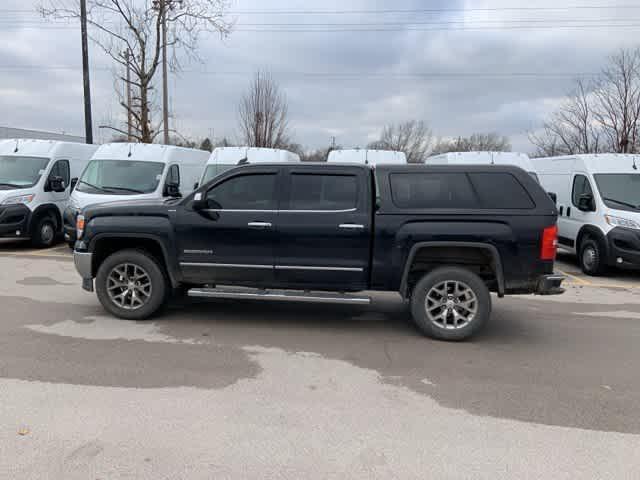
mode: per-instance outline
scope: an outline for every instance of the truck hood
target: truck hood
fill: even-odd
[[[168,217],[168,209],[174,206],[178,199],[150,198],[151,199],[128,200],[90,205],[82,210],[87,222],[92,218],[106,216],[155,216]]]

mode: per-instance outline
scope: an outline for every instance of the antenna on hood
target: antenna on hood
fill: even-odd
[[[636,164],[636,157],[635,155],[631,158],[633,158],[633,169],[635,170],[639,169],[638,168]]]
[[[19,150],[19,141],[20,140],[16,139],[16,145],[13,153],[17,153]]]
[[[132,155],[132,146],[130,143],[129,148],[128,157],[130,158]]]

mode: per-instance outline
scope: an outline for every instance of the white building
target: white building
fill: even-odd
[[[79,136],[68,135],[60,133],[56,133],[33,130],[15,128],[0,126],[0,139],[12,139],[16,138],[25,139],[30,139],[49,140],[69,142],[84,143],[85,141],[85,137]]]

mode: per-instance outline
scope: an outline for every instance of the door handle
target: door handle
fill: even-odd
[[[268,229],[272,227],[272,224],[268,222],[249,222],[248,225],[249,228],[258,229]]]
[[[360,230],[365,228],[364,225],[360,224],[354,224],[348,223],[350,224],[340,224],[339,227],[341,229]]]

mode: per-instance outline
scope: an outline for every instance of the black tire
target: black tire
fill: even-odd
[[[99,268],[96,277],[96,292],[99,300],[105,309],[119,318],[130,320],[141,320],[149,318],[161,310],[167,301],[169,289],[168,280],[160,263],[151,255],[141,250],[123,250],[115,253],[106,258]],[[147,275],[150,281],[151,289],[148,297],[142,305],[132,309],[123,308],[112,299],[108,289],[109,277],[115,268],[125,264],[142,269]],[[132,298],[129,293],[128,298]]]
[[[53,246],[56,240],[58,232],[55,220],[47,215],[43,215],[36,220],[31,233],[31,242],[34,247],[39,248],[47,248]]]
[[[581,242],[578,254],[578,260],[581,270],[586,274],[592,276],[599,276],[606,273],[607,268],[604,250],[599,241],[588,237]]]
[[[424,334],[435,339],[451,341],[462,341],[470,338],[479,332],[485,325],[489,319],[491,310],[491,298],[489,290],[481,278],[474,273],[466,269],[458,267],[442,267],[434,270],[424,276],[414,287],[411,299],[411,309],[413,321]],[[468,301],[471,308],[475,307],[474,313],[462,306],[463,302],[457,301],[453,298],[450,299],[452,303],[439,307],[433,305],[442,305],[436,302],[431,304],[431,316],[435,317],[441,313],[446,316],[438,321],[431,318],[427,311],[427,295],[432,292],[431,300],[438,295],[433,289],[442,286],[444,282],[453,282],[443,286],[447,293],[454,282],[465,288],[464,298]],[[466,315],[465,324],[453,328],[453,322],[464,323],[456,317],[460,312]],[[444,303],[451,296],[456,297],[452,294],[442,298]],[[462,294],[461,290],[456,290],[457,293]]]

